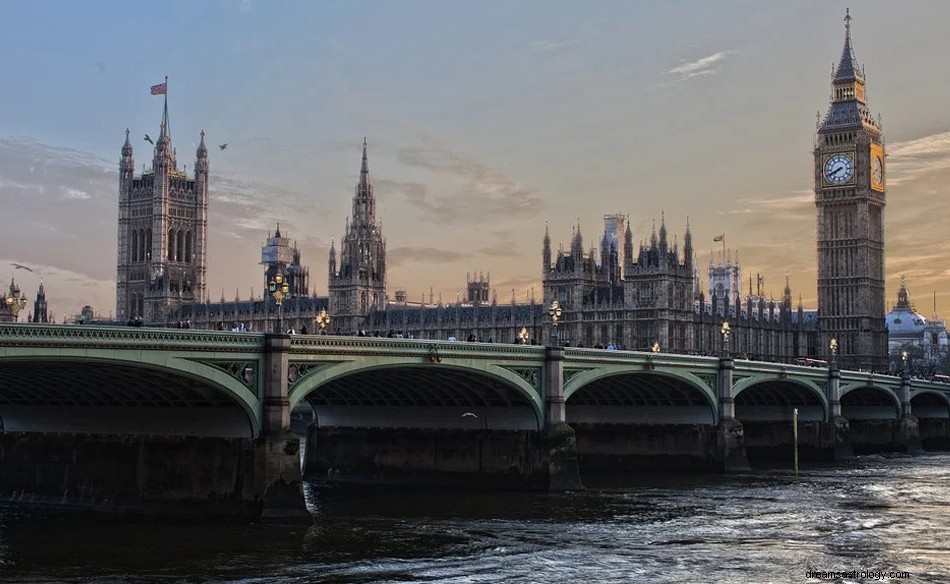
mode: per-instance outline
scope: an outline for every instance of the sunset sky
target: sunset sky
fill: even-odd
[[[768,290],[780,297],[786,271],[809,308],[816,304],[812,149],[817,112],[827,110],[832,66],[841,55],[846,2],[723,0],[581,2],[543,1],[266,2],[259,0],[209,0],[201,2],[19,2],[6,5],[0,29],[0,274],[5,286],[14,275],[31,302],[42,277],[56,321],[90,303],[104,317],[115,311],[117,167],[126,127],[131,130],[137,167],[152,160],[144,134],[157,135],[163,101],[148,90],[167,75],[171,133],[179,162],[192,170],[199,131],[205,130],[212,149],[208,289],[212,300],[262,294],[260,246],[275,224],[298,241],[317,293],[325,296],[329,242],[341,237],[357,180],[363,136],[369,140],[369,162],[388,248],[388,292],[406,288],[410,301],[434,291],[453,302],[469,271],[489,272],[500,301],[523,300],[533,285],[540,297],[541,241],[547,221],[555,244],[569,244],[572,226],[579,221],[588,246],[602,233],[604,213],[629,213],[635,237],[649,239],[651,223],[665,213],[667,228],[681,238],[688,216],[701,266],[707,266],[714,235],[725,233],[728,246],[739,251],[744,277],[761,271]],[[850,2],[854,53],[866,70],[869,108],[882,118],[889,158],[886,220],[887,299],[893,305],[902,273],[919,310],[929,317],[935,290],[938,312],[950,316],[950,244],[947,240],[950,173],[950,75],[947,68],[950,3],[939,0]],[[12,262],[28,265],[35,271],[13,270]]]

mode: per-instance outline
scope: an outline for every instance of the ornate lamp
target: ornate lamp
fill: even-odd
[[[27,301],[25,296],[20,294],[20,289],[11,285],[10,292],[2,298],[3,304],[6,308],[13,316],[13,321],[16,322],[20,311],[26,307]]]
[[[522,345],[527,344],[529,334],[526,328],[522,327],[519,332],[517,336],[517,343]]]
[[[551,304],[548,311],[551,321],[553,329],[552,336],[554,345],[559,347],[558,326],[558,320],[562,317],[563,312],[557,299],[554,299]]]
[[[729,354],[728,349],[728,341],[730,333],[730,326],[727,320],[722,323],[720,331],[722,339],[722,357],[728,357]]]
[[[321,309],[316,318],[316,323],[319,328],[320,334],[322,335],[326,334],[326,330],[330,323],[330,317],[326,311],[326,309]]]
[[[653,344],[651,349],[653,353],[659,353],[661,348],[659,342],[656,340]]]
[[[278,314],[275,328],[275,332],[279,334],[283,333],[282,302],[284,297],[289,295],[289,285],[284,275],[278,272],[273,277],[268,284],[268,288],[274,299],[278,309]]]
[[[831,358],[831,364],[832,368],[836,368],[837,364],[837,359],[838,343],[836,339],[832,338],[829,343],[829,346]]]

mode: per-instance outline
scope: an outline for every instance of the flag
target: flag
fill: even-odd
[[[150,91],[152,95],[162,95],[166,94],[167,82],[163,82],[163,83],[151,86]]]
[[[725,236],[724,234],[720,234],[720,235],[715,236],[713,240],[715,242],[720,242],[724,241]]]

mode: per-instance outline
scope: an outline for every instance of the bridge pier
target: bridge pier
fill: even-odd
[[[288,377],[290,336],[285,334],[267,334],[265,338],[264,363],[262,429],[261,434],[254,444],[254,468],[252,484],[252,501],[261,508],[259,519],[263,522],[276,523],[308,523],[313,521],[304,501],[298,436],[290,430],[290,404],[288,394]]]
[[[564,385],[563,366],[565,355],[564,348],[548,346],[545,351],[545,363],[544,394],[545,412],[541,444],[543,451],[541,455],[548,472],[548,490],[553,492],[585,489],[580,479],[575,430],[566,423],[566,405],[563,391]]]
[[[823,442],[827,444],[826,448],[830,449],[834,461],[854,460],[854,455],[850,432],[850,423],[848,419],[842,416],[840,397],[840,381],[841,375],[836,365],[832,364],[829,370],[829,377],[827,387],[827,398],[829,406],[829,420],[826,424],[827,430],[822,434],[827,437]]]
[[[905,371],[901,377],[901,384],[899,390],[899,394],[901,406],[901,417],[897,431],[897,439],[898,447],[909,454],[919,454],[923,453],[919,421],[917,417],[913,416],[910,397],[910,380],[905,367]]]
[[[719,421],[717,429],[716,455],[722,462],[723,471],[741,471],[750,470],[744,444],[744,432],[742,423],[735,416],[735,402],[733,394],[733,375],[735,367],[735,361],[727,355],[719,358],[719,370],[718,399]]]

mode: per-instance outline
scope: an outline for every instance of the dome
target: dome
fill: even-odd
[[[886,322],[888,329],[889,335],[902,335],[920,337],[927,324],[927,319],[922,315],[910,309],[895,308],[886,316]]]
[[[921,314],[916,312],[910,301],[903,277],[898,294],[898,301],[894,308],[886,315],[886,323],[890,337],[913,337],[919,340],[927,324],[927,319]]]

